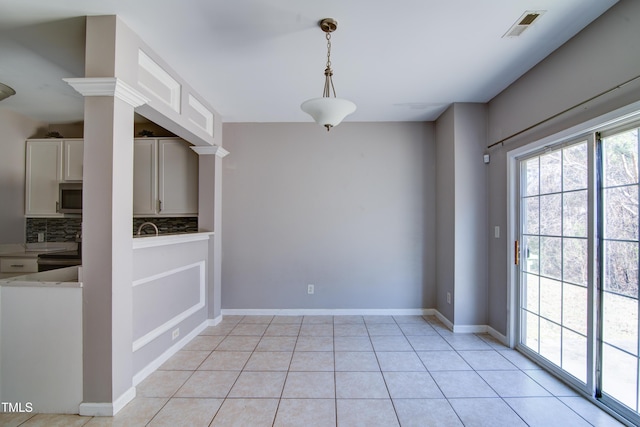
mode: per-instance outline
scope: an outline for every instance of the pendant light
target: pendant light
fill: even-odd
[[[324,73],[325,79],[323,97],[310,99],[301,104],[301,109],[310,115],[317,123],[326,127],[328,132],[334,126],[336,126],[348,115],[352,113],[356,110],[356,105],[352,102],[341,98],[337,98],[332,78],[333,74],[330,57],[331,51],[331,33],[337,29],[337,21],[331,18],[325,18],[319,22],[320,28],[326,33],[327,45],[327,61]]]
[[[0,83],[0,101],[13,95],[17,92],[10,87],[2,83]]]

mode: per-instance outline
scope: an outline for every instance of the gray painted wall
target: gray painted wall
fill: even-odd
[[[455,293],[454,304],[456,325],[485,325],[487,321],[487,243],[486,166],[483,162],[483,154],[486,142],[486,106],[482,104],[454,104],[455,122],[455,251],[454,257],[455,267]]]
[[[191,242],[144,248],[136,248],[133,252],[133,280],[145,282],[133,287],[133,340],[138,339],[175,318],[182,315],[200,302],[200,267],[191,265],[208,260],[209,240]],[[205,306],[194,312],[133,353],[133,370],[134,376],[178,342],[172,338],[172,332],[179,327],[179,341],[207,320],[208,293],[207,276],[205,271]]]
[[[26,139],[37,133],[38,127],[45,127],[44,123],[38,122],[14,112],[0,108],[0,127],[2,131],[0,135],[0,149],[2,153],[0,157],[0,244],[25,243],[25,212],[24,208],[25,202],[25,161]]]
[[[482,157],[486,140],[486,106],[482,104],[465,104],[457,103],[448,108],[436,121],[437,197],[436,216],[437,232],[436,256],[437,262],[437,310],[456,325],[485,325],[487,316],[487,262],[486,170]],[[451,304],[447,300],[447,293],[451,294]]]
[[[455,219],[453,214],[455,210],[455,147],[454,108],[449,108],[439,117],[435,124],[436,148],[436,231],[436,266],[437,302],[436,309],[453,323],[454,319],[454,305],[447,303],[446,297],[448,291],[453,299],[455,299],[455,277],[454,272],[455,258]]]
[[[432,123],[344,123],[328,132],[313,123],[285,124],[228,124],[224,125],[225,147],[232,153],[222,161],[223,172],[222,309],[282,309],[321,308],[325,309],[432,308],[436,305],[435,282],[435,142]],[[307,295],[307,284],[315,284],[315,295]]]
[[[497,141],[618,85],[640,74],[640,2],[633,0],[622,0],[589,26],[496,97],[489,104],[489,118],[488,125],[489,143]],[[492,159],[488,169],[489,206],[488,221],[491,227],[498,225],[506,232],[507,220],[507,174],[506,153],[510,150],[634,102],[640,100],[640,82],[636,81],[606,95],[531,131],[510,140],[503,146],[499,146],[491,150]],[[507,281],[511,243],[502,239],[489,240],[489,325],[501,333],[507,333]]]

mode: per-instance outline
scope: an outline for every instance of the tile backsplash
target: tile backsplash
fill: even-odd
[[[46,242],[75,242],[76,234],[81,231],[82,220],[79,216],[78,218],[26,218],[26,243],[38,243],[38,233],[44,233]],[[135,234],[139,226],[145,222],[153,222],[158,228],[160,234],[198,232],[198,217],[150,217],[148,218],[133,218],[133,228],[132,233]],[[145,227],[143,234],[153,233],[154,231],[152,227]]]
[[[152,222],[159,228],[159,234],[178,233],[183,233],[198,232],[198,217],[153,217],[143,218],[137,217],[133,219],[133,234],[136,234],[139,226],[145,222]],[[142,234],[151,234],[155,233],[152,227],[148,226],[142,230]]]
[[[26,218],[26,243],[34,243],[38,242],[38,233],[44,233],[46,242],[75,242],[76,234],[81,231],[82,219],[78,218]]]

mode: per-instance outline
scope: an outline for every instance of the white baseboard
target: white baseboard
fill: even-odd
[[[421,309],[221,309],[222,314],[215,319],[209,319],[210,326],[214,326],[220,322],[224,315],[278,315],[282,316],[319,315],[394,315],[398,316],[407,315],[415,315],[430,316],[434,315],[450,330],[455,333],[488,333],[502,343],[508,346],[508,342],[507,337],[503,335],[488,325],[457,325],[452,322],[436,309],[426,309]]]
[[[487,333],[504,345],[508,347],[509,345],[509,341],[507,337],[499,332],[493,328],[489,326],[487,326]]]
[[[132,400],[136,397],[136,387],[131,387],[126,392],[113,402],[113,415],[115,415],[123,408]]]
[[[180,340],[151,362],[133,376],[133,385],[136,386],[156,370],[165,362],[189,342],[203,331],[206,327],[210,326],[211,318],[203,322]],[[212,320],[214,321],[222,316]]]
[[[197,327],[172,346],[137,373],[132,378],[133,386],[126,392],[112,403],[81,403],[79,407],[79,414],[85,416],[113,416],[119,411],[136,396],[136,391],[135,387],[157,369],[172,356],[185,346],[189,342],[198,335],[207,327],[219,324],[222,320],[222,314],[214,319],[208,319],[203,322]]]
[[[486,333],[487,331],[487,326],[485,325],[454,325],[453,330],[454,333]]]
[[[460,325],[454,324],[446,318],[443,314],[436,310],[434,310],[436,317],[450,330],[455,333],[487,333],[506,346],[508,346],[508,340],[506,336],[500,333],[496,330],[490,326],[486,325]]]
[[[220,315],[213,319],[208,319],[207,322],[207,326],[215,326],[219,324],[222,320],[223,319],[223,315],[221,313]]]
[[[487,333],[487,325],[462,325],[453,323],[439,311],[435,310],[435,316],[450,330],[455,333]]]
[[[172,356],[203,331],[206,327],[218,325],[223,319],[223,315],[280,315],[284,316],[315,315],[361,315],[365,316],[386,315],[416,315],[427,316],[434,315],[449,329],[456,333],[488,333],[502,343],[508,345],[507,337],[489,326],[485,325],[455,325],[436,309],[222,309],[220,315],[213,319],[207,319],[187,335],[146,366],[133,377],[133,386],[112,403],[81,403],[79,407],[79,414],[83,416],[112,416],[116,414],[128,403],[136,397],[135,387],[157,369]]]
[[[454,326],[452,322],[441,313],[437,310],[434,309],[434,314],[439,321],[443,323],[446,327],[452,331],[454,330]]]
[[[223,309],[221,311],[223,316],[226,315],[270,315],[293,316],[308,315],[306,316],[319,315],[408,315],[433,315],[434,309]]]
[[[79,406],[79,415],[84,416],[114,416],[131,401],[136,397],[136,391],[135,387],[131,387],[117,399],[110,403],[81,403]]]

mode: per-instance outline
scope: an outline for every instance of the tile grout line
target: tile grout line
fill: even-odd
[[[388,393],[391,404],[399,426],[401,425],[400,418],[395,404],[390,392],[386,377],[382,371],[382,366],[379,365],[380,369],[383,380]],[[406,337],[403,330],[400,327],[395,318],[392,316],[394,323],[398,328],[401,331],[402,335],[407,341],[413,350],[413,353],[419,358],[415,352],[415,350],[408,339]],[[377,353],[375,353],[376,357],[377,359]],[[378,362],[379,364],[379,359]],[[426,371],[426,366],[425,369]]]
[[[215,412],[209,423],[209,427],[212,424],[215,418],[220,412],[228,396],[232,389],[236,384],[242,370],[240,372],[226,394],[217,410]],[[224,338],[219,342],[211,353],[212,355],[215,349],[219,347],[230,334],[242,321],[246,316],[243,316],[226,334]],[[245,361],[245,366],[248,361],[248,358],[246,363]]]
[[[428,372],[435,385],[436,386],[451,409],[463,426],[465,426],[459,414],[455,410],[451,404],[449,400],[442,390],[440,386],[434,378],[430,371],[424,362],[424,360],[418,355],[417,351],[411,342],[407,337],[404,331],[402,331],[405,337],[414,350],[416,355],[422,364],[425,368],[426,372]],[[431,325],[423,315],[423,318],[427,324]],[[434,329],[439,336],[444,339],[435,328]],[[451,347],[454,351],[453,347]],[[395,409],[395,404],[394,407]]]
[[[515,413],[518,418],[522,420],[525,425],[528,425],[519,413],[506,402],[506,401],[478,372],[464,357],[460,352],[466,350],[461,350],[454,347],[450,344],[442,334],[440,334],[443,339],[451,346],[453,351],[467,363],[474,373],[496,394],[496,398],[500,399],[505,405]],[[462,420],[460,416],[451,403],[449,403],[456,414],[460,419],[462,423]],[[499,354],[495,349],[491,348],[490,349],[485,351],[494,351]],[[504,356],[500,355],[502,357],[510,363]],[[478,337],[481,340],[486,343],[485,341]],[[451,399],[447,398],[447,402]],[[518,370],[520,369],[514,365]],[[473,336],[477,336],[474,333]],[[465,351],[471,351],[470,349]]]
[[[513,412],[526,424],[523,418],[505,399],[524,399],[537,396],[501,396],[496,390],[480,373],[483,372],[516,372],[524,374],[529,379],[550,395],[544,397],[551,397],[558,401],[572,413],[576,415],[581,419],[591,424],[585,417],[566,403],[561,398],[566,396],[560,396],[553,393],[538,380],[528,374],[526,369],[520,367],[521,364],[512,361],[500,351],[500,348],[495,347],[483,337],[476,334],[470,334],[489,346],[489,349],[483,349],[463,348],[466,344],[463,339],[462,348],[456,348],[446,339],[452,337],[446,333],[450,332],[440,328],[440,325],[436,326],[423,316],[422,319],[435,330],[436,334],[432,336],[437,336],[444,340],[449,346],[453,352],[468,364],[462,353],[466,351],[485,351],[489,353],[492,351],[497,354],[508,363],[516,368],[512,370],[504,369],[484,369],[482,364],[478,369],[469,365],[470,370],[480,377],[485,385],[496,394],[496,397],[506,404],[509,409]],[[238,321],[229,325],[230,329],[224,333],[222,340],[212,347],[202,361],[193,369],[187,369],[190,373],[181,384],[167,399],[146,423],[151,424],[154,420],[158,421],[158,416],[163,409],[165,409],[171,400],[177,398],[176,395],[195,374],[204,363],[228,337],[241,337],[244,335],[231,335],[233,332],[248,316],[242,316]],[[462,421],[458,413],[451,404],[452,399],[455,400],[472,399],[472,397],[447,398],[438,384],[433,378],[432,373],[428,368],[424,360],[419,355],[415,345],[408,339],[414,335],[408,335],[402,327],[405,323],[399,323],[395,316],[391,316],[393,323],[382,322],[379,324],[392,324],[399,328],[402,337],[408,342],[411,349],[410,352],[419,360],[421,365],[429,375],[451,409],[461,423]],[[260,335],[253,335],[259,337],[257,341],[239,372],[237,377],[227,392],[220,405],[211,419],[210,426],[214,421],[215,417],[218,416],[222,407],[227,400],[233,400],[233,398],[229,398],[231,391],[238,381],[240,377],[247,367],[251,359],[256,353],[260,353],[257,349],[262,339],[266,337],[266,333],[269,327],[273,325],[277,316],[272,316],[270,321]],[[387,393],[388,397],[391,402],[397,421],[400,425],[400,415],[394,401],[389,388],[390,386],[384,374],[378,357],[378,353],[373,344],[373,337],[370,331],[370,326],[374,326],[377,322],[367,323],[361,315],[362,323],[367,334],[368,342],[375,356],[375,359],[378,365],[378,371],[382,377]],[[304,316],[298,324],[298,332],[296,336],[291,357],[289,361],[285,376],[273,417],[272,423],[272,427],[276,425],[276,421],[284,395],[284,390],[293,364],[293,360],[299,340],[302,335],[304,322]],[[338,407],[337,403],[338,399],[337,368],[336,327],[335,316],[333,316],[331,324],[332,334],[332,344],[334,388],[334,395],[335,423],[337,426],[338,418]],[[19,425],[23,425],[38,414],[36,414],[24,421]],[[458,372],[458,370],[442,370],[442,372]],[[90,422],[94,417],[89,417],[83,425]],[[309,337],[316,338],[324,335],[309,335]],[[372,398],[353,398],[353,400],[359,400],[363,399],[368,400]],[[352,338],[356,336],[346,336],[342,338]],[[418,397],[406,398],[409,399],[421,399]],[[405,371],[407,372],[422,372],[424,371]],[[270,351],[283,351],[281,350],[267,350]],[[434,352],[437,350],[424,350]],[[246,325],[250,325],[254,323],[246,323]],[[311,326],[315,323],[307,323]],[[423,335],[428,338],[431,335]],[[180,350],[188,352],[191,350]],[[192,398],[199,398],[197,395]],[[291,399],[300,399],[293,397]],[[312,400],[316,398],[307,398]],[[363,340],[360,344],[364,344]],[[258,322],[253,325],[258,325]],[[582,397],[578,395],[575,397]],[[361,372],[356,370],[355,372]]]
[[[148,426],[159,414],[176,395],[185,384],[191,379],[198,369],[204,362],[215,350],[219,346],[219,342],[209,353],[198,365],[194,370],[191,370],[191,373],[185,380],[176,390],[172,395],[168,397],[166,401],[154,414],[144,426]],[[183,350],[178,350],[181,351]],[[217,410],[216,413],[217,415]]]
[[[236,383],[242,372],[241,368],[240,372],[229,389],[224,398],[221,399],[222,401],[220,405],[214,414],[209,424],[210,425],[212,424],[215,418],[219,413],[227,399],[229,394]],[[246,316],[243,316],[226,334],[222,340],[216,346],[211,353],[212,355],[215,349],[219,347],[226,338],[230,336],[231,332],[239,325],[240,325],[242,321]],[[249,361],[250,355],[245,364]]]
[[[288,365],[285,377],[280,394],[274,415],[272,423],[272,427],[274,427],[278,416],[278,414],[283,397],[289,374],[293,360],[294,355],[300,333],[301,328],[304,320],[304,316],[298,328],[298,334],[296,335],[296,339],[293,348],[291,358]],[[269,325],[273,324],[273,320],[277,317],[275,315]],[[266,334],[266,329],[265,332]]]

